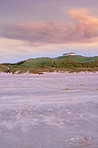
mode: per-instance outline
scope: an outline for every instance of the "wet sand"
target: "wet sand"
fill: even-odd
[[[42,75],[26,74],[21,75],[5,74],[1,73],[0,76],[0,148],[98,148],[98,73],[83,73],[75,74],[77,73],[72,74],[64,73],[51,73]]]

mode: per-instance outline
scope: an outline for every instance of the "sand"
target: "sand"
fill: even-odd
[[[17,75],[0,73],[0,78],[0,148],[79,148],[83,147],[84,148],[98,148],[98,73],[81,73],[77,74],[75,73],[71,74],[65,73],[47,73],[42,75],[26,74]]]

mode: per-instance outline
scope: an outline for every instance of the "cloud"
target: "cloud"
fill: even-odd
[[[40,44],[47,43],[64,43],[66,37],[66,41],[67,39],[67,35],[68,37],[67,32],[68,34],[70,33],[70,29],[72,28],[68,27],[64,24],[57,23],[53,21],[51,21],[46,23],[35,22],[31,22],[27,24],[14,24],[4,29],[4,30],[1,34],[2,37],[8,38],[21,40],[29,42],[31,44],[35,43],[34,44],[36,45],[40,43]]]
[[[69,16],[73,19],[75,24],[75,28],[76,36],[80,38],[81,39],[83,38],[88,40],[89,43],[89,41],[94,42],[98,41],[98,17],[95,17],[91,15],[89,10],[85,9],[76,9],[72,10],[74,9],[67,11],[67,14],[69,14]]]
[[[90,10],[82,9],[72,9],[68,10],[64,10],[64,14],[65,13],[72,19],[72,23],[69,25],[68,25],[65,23],[61,23],[53,21],[47,22],[41,23],[43,22],[35,22],[25,23],[21,24],[21,23],[12,24],[4,28],[0,35],[2,37],[10,39],[20,40],[25,42],[25,44],[32,46],[42,45],[47,44],[59,44],[78,43],[97,43],[98,41],[98,17],[93,16],[89,11]]]

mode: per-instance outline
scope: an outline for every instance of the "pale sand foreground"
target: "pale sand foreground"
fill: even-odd
[[[98,148],[98,73],[83,73],[75,74],[77,73],[72,74],[64,73],[50,73],[42,75],[37,75],[25,74],[21,75],[5,74],[1,73],[0,76],[0,148]]]

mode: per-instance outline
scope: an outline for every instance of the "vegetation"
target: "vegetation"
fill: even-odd
[[[6,72],[7,74],[8,70],[7,66],[0,64],[0,72]]]
[[[28,72],[29,73],[42,74],[44,72],[54,72],[52,71],[63,72],[67,71],[70,72],[79,72],[83,71],[94,72],[98,71],[98,56],[94,57],[85,57],[76,55],[74,56],[62,56],[55,58],[41,57],[43,58],[30,59],[13,64],[7,63],[3,63],[5,64],[0,65],[0,71],[5,72],[14,73],[12,74],[17,73],[19,74]]]

